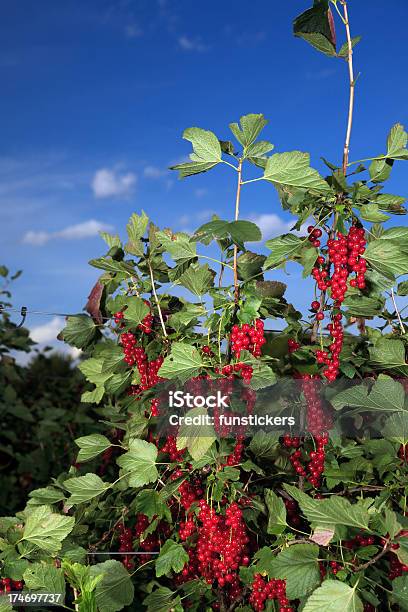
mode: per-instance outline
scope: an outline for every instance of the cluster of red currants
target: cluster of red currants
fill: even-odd
[[[318,248],[321,244],[320,239],[322,235],[322,230],[319,228],[314,228],[314,226],[309,226],[307,229],[308,234],[309,234],[308,238],[314,247]]]
[[[133,542],[134,536],[131,528],[126,528],[123,522],[118,524],[117,529],[119,536],[119,540],[120,544],[119,551],[125,553],[133,552]],[[134,559],[129,555],[124,555],[122,558],[122,563],[126,569],[130,570],[134,568]]]
[[[239,359],[242,350],[248,350],[254,357],[261,357],[261,347],[265,344],[266,340],[264,336],[264,322],[260,319],[256,319],[254,326],[247,324],[233,326],[231,332],[231,343],[232,351],[237,357]]]
[[[0,594],[7,593],[15,591],[19,591],[23,589],[24,587],[24,582],[19,580],[20,581],[15,581],[9,578],[3,578],[1,579],[0,580]],[[5,607],[7,607],[6,604]]]
[[[260,574],[256,574],[254,577],[254,581],[251,586],[252,592],[249,600],[255,611],[260,611],[264,610],[267,600],[277,600],[279,607],[279,612],[293,612],[294,608],[290,605],[290,601],[286,598],[286,584],[285,580],[273,579],[268,581]]]
[[[343,346],[344,334],[341,322],[342,317],[341,313],[337,313],[332,316],[332,322],[327,327],[331,335],[332,341],[329,347],[329,352],[322,350],[317,350],[316,355],[317,363],[327,365],[327,368],[323,372],[323,374],[328,381],[333,382],[337,377],[339,372],[340,362],[339,357]]]
[[[301,521],[298,503],[292,499],[283,499],[286,508],[288,525],[289,524],[294,527],[298,527],[300,525]]]
[[[180,462],[183,460],[183,456],[185,452],[185,449],[179,450],[177,449],[176,436],[168,436],[165,443],[160,449],[162,453],[168,454],[171,462]],[[175,479],[183,475],[182,471],[179,476],[176,476],[174,471],[173,473],[172,478]]]
[[[393,580],[398,577],[402,576],[404,573],[408,572],[408,566],[400,562],[398,558],[394,553],[390,553],[389,558],[389,572],[388,576],[389,580]]]
[[[359,533],[351,539],[344,541],[343,546],[351,550],[358,548],[374,545],[375,543],[375,537],[371,536],[366,536]]]
[[[198,503],[200,510],[198,516],[198,523],[197,530],[198,534],[195,554],[191,556],[191,561],[184,567],[183,576],[191,576],[192,567],[197,575],[205,579],[209,585],[215,583],[222,588],[228,590],[228,597],[232,600],[236,599],[241,592],[241,588],[238,573],[239,567],[249,565],[248,547],[249,539],[242,515],[242,510],[237,503],[233,502],[225,509],[225,515],[217,514],[214,509],[211,509],[205,500],[201,499]]]
[[[221,374],[227,377],[231,377],[231,380],[233,380],[234,374],[240,373],[245,383],[249,384],[251,381],[253,373],[253,368],[249,365],[242,362],[239,362],[234,364],[230,364],[223,366],[221,370]],[[215,372],[219,374],[219,369],[216,369]]]
[[[306,478],[316,489],[320,484],[320,477],[324,470],[325,452],[325,447],[328,442],[328,434],[325,433],[321,435],[315,435],[314,439],[316,446],[316,450],[311,451],[309,454],[309,460],[306,464],[302,462],[302,452],[300,448],[301,442],[300,438],[290,438],[290,436],[284,436],[284,445],[289,448],[291,447],[296,449],[290,456],[289,458],[292,465],[297,474]]]

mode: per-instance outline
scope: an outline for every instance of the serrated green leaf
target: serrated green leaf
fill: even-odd
[[[149,314],[150,310],[149,308],[141,298],[134,296],[127,301],[127,307],[124,314],[125,321],[129,321],[136,326],[140,324],[147,315]]]
[[[182,232],[170,235],[166,232],[158,231],[157,236],[165,250],[168,252],[177,263],[187,262],[193,260],[197,257],[196,248],[196,243],[192,241],[189,235]]]
[[[91,566],[90,571],[90,575],[95,578],[102,576],[96,586],[95,593],[98,610],[100,612],[117,612],[125,607],[132,604],[134,597],[134,587],[130,576],[120,561],[112,560],[107,561]]]
[[[204,365],[201,355],[195,347],[181,342],[176,342],[172,344],[170,355],[166,357],[159,371],[159,376],[169,379],[179,378],[184,383],[190,378],[198,374]]]
[[[381,366],[382,368],[394,370],[403,376],[408,375],[408,364],[406,363],[404,343],[400,340],[396,339],[380,338],[376,343],[374,347],[370,347],[369,350],[370,359],[377,367]]]
[[[210,421],[206,408],[197,407],[190,410],[186,413],[185,417],[191,419],[191,424],[185,421],[180,425],[177,437],[177,447],[179,450],[187,448],[192,458],[197,461],[203,457],[216,439],[214,428]]]
[[[269,575],[274,578],[286,580],[286,594],[289,599],[295,599],[306,596],[321,582],[318,559],[319,555],[319,547],[314,544],[297,544],[279,553],[270,566]]]
[[[402,385],[388,376],[380,374],[369,392],[369,388],[365,383],[354,386],[339,393],[330,399],[331,403],[336,410],[339,410],[346,406],[362,408],[368,410],[377,410],[383,412],[394,412],[404,410],[405,392]]]
[[[68,504],[79,504],[90,500],[106,492],[110,487],[110,483],[104,483],[100,477],[93,473],[87,473],[86,475],[68,479],[69,480],[64,481],[64,485],[71,495],[68,499]]]
[[[164,503],[163,498],[160,493],[152,489],[144,489],[137,494],[135,501],[135,508],[137,512],[146,515],[150,521],[155,517],[164,518],[171,522],[171,513],[166,503]]]
[[[329,580],[324,581],[320,587],[315,590],[307,600],[303,608],[303,612],[363,612],[363,605],[356,591],[356,587],[352,588],[346,584],[338,580]]]
[[[62,601],[64,600],[65,594],[65,584],[64,573],[62,569],[46,563],[32,563],[24,572],[23,577],[26,588],[39,593],[54,593],[62,595]]]
[[[280,186],[302,188],[326,194],[330,193],[331,189],[327,182],[321,177],[317,171],[310,167],[310,154],[298,151],[284,153],[276,153],[269,158],[266,165],[263,178]]]
[[[207,264],[203,266],[196,263],[191,265],[179,278],[178,282],[194,294],[198,296],[202,296],[207,293],[210,288],[214,285],[215,272],[209,268]]]
[[[117,460],[117,464],[123,469],[125,473],[129,473],[129,485],[132,487],[141,487],[157,480],[158,476],[158,471],[156,465],[158,451],[157,447],[153,444],[140,439],[133,439],[130,443],[128,452],[120,456]]]
[[[140,216],[134,212],[131,216],[127,225],[128,242],[126,246],[126,251],[141,258],[144,254],[144,244],[141,240],[147,229],[149,219],[143,210]]]
[[[390,219],[389,215],[380,212],[378,204],[372,203],[361,206],[360,211],[360,215],[363,220],[374,223],[381,223],[386,221]]]
[[[220,142],[213,132],[196,127],[192,127],[185,130],[183,134],[183,138],[191,142],[193,147],[193,152],[190,156],[191,162],[182,163],[171,167],[170,169],[179,171],[179,177],[181,178],[207,171],[222,161]]]
[[[81,349],[85,349],[100,335],[99,331],[92,318],[86,315],[76,315],[74,316],[68,316],[66,325],[61,333],[64,339],[64,341],[71,345]]]
[[[264,489],[265,502],[268,510],[268,520],[267,533],[269,534],[278,535],[284,532],[287,526],[286,515],[286,508],[282,498],[278,497],[271,489]]]
[[[91,434],[93,435],[84,436],[76,439],[75,443],[80,449],[79,454],[78,452],[77,460],[79,463],[87,461],[97,456],[111,446],[110,441],[104,435],[98,434]]]
[[[189,557],[183,546],[172,540],[167,540],[160,550],[160,553],[155,562],[156,576],[160,577],[167,574],[171,571],[178,573],[182,570],[185,564],[189,562]]]
[[[264,268],[266,270],[280,265],[293,257],[300,252],[304,244],[304,240],[299,237],[292,234],[286,234],[266,241],[265,246],[272,251],[265,261]]]
[[[326,2],[315,2],[313,7],[305,11],[294,20],[293,32],[295,36],[303,38],[318,50],[329,56],[336,56],[336,39],[331,12]]]
[[[240,125],[237,123],[231,123],[229,126],[234,135],[244,148],[244,157],[248,157],[248,149],[256,140],[262,130],[268,122],[265,118],[263,114],[248,114],[240,118]]]
[[[51,554],[54,554],[60,550],[62,542],[73,529],[75,522],[75,517],[63,516],[52,512],[48,506],[39,506],[32,511],[27,518],[24,528],[22,540],[26,541]]]
[[[368,529],[369,518],[370,516],[367,509],[358,504],[351,504],[349,501],[342,497],[333,496],[328,499],[320,500],[313,499],[303,492],[293,486],[285,484],[284,487],[288,492],[298,503],[303,513],[309,521],[315,525],[326,526],[342,525],[362,529]]]

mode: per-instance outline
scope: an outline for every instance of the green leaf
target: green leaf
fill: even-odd
[[[407,296],[408,294],[408,281],[404,281],[400,283],[399,282],[397,289],[397,295],[402,296]]]
[[[166,232],[158,231],[157,236],[163,247],[172,257],[177,263],[183,263],[191,261],[197,257],[196,248],[196,243],[190,239],[189,235],[182,232],[170,235]]]
[[[177,437],[177,447],[179,450],[187,448],[192,458],[197,461],[203,457],[216,439],[214,428],[210,423],[209,416],[205,408],[197,407],[188,411],[185,416],[191,418],[191,424],[185,421],[180,425]]]
[[[232,132],[239,142],[244,148],[244,157],[248,157],[248,149],[256,140],[262,130],[268,122],[265,118],[263,114],[248,114],[240,118],[240,125],[237,123],[231,123],[229,126]]]
[[[117,459],[117,464],[123,469],[125,473],[129,473],[129,485],[132,487],[141,487],[151,482],[155,482],[158,477],[158,471],[156,465],[158,451],[157,447],[153,444],[140,439],[133,439],[130,443],[128,452],[124,454]]]
[[[179,283],[197,296],[201,296],[207,293],[210,288],[214,285],[215,272],[210,269],[208,265],[201,266],[198,264],[192,264],[180,277],[178,280]]]
[[[175,594],[177,593],[172,591],[166,587],[159,587],[153,591],[143,600],[143,604],[147,607],[148,612],[169,612],[169,610],[174,609],[181,603],[181,598]]]
[[[75,443],[80,449],[77,458],[78,463],[85,462],[97,456],[111,446],[110,441],[104,435],[98,434],[91,434],[93,435],[84,436],[76,439]]]
[[[315,590],[307,600],[303,608],[303,612],[363,612],[363,605],[356,592],[356,587],[352,588],[346,584],[338,580],[329,580],[324,581],[320,587]]]
[[[228,223],[227,230],[230,235],[233,242],[239,246],[243,246],[245,242],[256,242],[262,240],[262,234],[258,226],[254,223],[249,221],[243,220],[231,221],[233,222]]]
[[[387,211],[391,213],[399,214],[403,214],[407,211],[403,206],[406,200],[406,197],[397,196],[389,194],[377,194],[375,201],[379,209]]]
[[[299,544],[292,546],[278,554],[271,564],[269,573],[270,577],[286,580],[286,594],[289,599],[296,599],[308,595],[316,586],[320,584],[320,575],[318,558],[319,554],[319,547],[314,544]]]
[[[404,128],[405,127],[397,122],[391,129],[389,134],[387,138],[387,158],[399,158],[402,156],[404,159],[408,157],[408,151],[406,151],[406,148],[408,140],[408,135]]]
[[[263,178],[276,184],[281,187],[291,187],[302,188],[322,193],[330,193],[331,189],[327,182],[321,177],[317,171],[310,167],[310,154],[298,151],[293,151],[284,153],[277,153],[271,156],[267,162]]]
[[[408,273],[408,249],[406,245],[401,243],[397,238],[393,240],[386,236],[382,236],[370,242],[367,247],[364,257],[369,262],[372,267],[385,276],[391,279]]]
[[[405,410],[405,412],[397,412],[389,416],[386,421],[383,427],[382,431],[382,435],[387,439],[404,445],[408,444],[408,414]]]
[[[265,246],[272,251],[265,261],[264,268],[265,270],[276,267],[280,265],[288,260],[293,258],[300,251],[304,245],[304,240],[299,237],[292,234],[284,234],[284,235],[271,239],[265,242]]]
[[[267,531],[268,534],[278,535],[284,532],[287,526],[286,515],[286,508],[282,498],[278,497],[271,489],[265,489],[264,493],[265,497],[265,502],[269,513]]]
[[[297,17],[294,21],[293,31],[295,36],[302,38],[318,50],[329,56],[336,56],[336,37],[334,29],[333,19],[327,2],[318,2],[311,8],[307,10]]]
[[[110,487],[110,483],[104,483],[99,476],[93,473],[87,473],[86,475],[68,479],[64,483],[65,488],[69,491],[71,495],[68,499],[68,504],[78,504],[89,501],[107,491]]]
[[[393,592],[392,596],[395,601],[400,607],[401,611],[408,611],[408,575],[405,575],[398,577],[392,581]]]
[[[359,294],[354,294],[347,296],[343,303],[344,306],[347,307],[347,314],[353,316],[368,317],[375,316],[382,312],[385,302],[384,297],[373,297],[363,296]]]
[[[140,216],[135,213],[131,216],[127,225],[127,232],[129,240],[126,246],[127,252],[142,257],[144,254],[144,244],[141,239],[144,235],[147,229],[149,219],[143,210]]]
[[[134,597],[134,587],[130,576],[120,561],[112,560],[107,561],[91,566],[90,573],[92,577],[103,576],[96,586],[96,600],[98,608],[98,612],[116,612],[132,604]]]
[[[347,40],[342,46],[339,51],[337,55],[342,58],[347,58],[348,56],[349,50],[349,46]],[[356,36],[351,39],[351,45],[353,49],[361,40],[361,36]]]
[[[127,301],[127,307],[124,313],[124,317],[126,321],[129,321],[136,326],[140,324],[145,317],[149,314],[150,310],[149,308],[141,298],[134,296]]]
[[[100,334],[98,328],[94,323],[92,318],[86,315],[67,316],[67,324],[61,333],[65,342],[80,349],[84,349],[90,345]]]
[[[160,550],[160,553],[155,562],[156,576],[159,577],[168,574],[171,570],[177,573],[181,572],[185,564],[189,561],[189,557],[183,546],[172,540],[167,540]]]
[[[178,378],[184,383],[190,378],[197,375],[204,365],[201,355],[196,348],[190,345],[179,342],[172,343],[171,354],[165,358],[163,363],[159,371],[159,376],[169,379]]]
[[[392,412],[404,410],[405,392],[402,385],[388,376],[382,374],[381,373],[369,392],[369,388],[364,384],[357,385],[343,391],[331,398],[331,404],[337,411],[346,406],[361,408],[368,410],[377,410],[383,412]]]
[[[121,242],[120,238],[117,234],[115,235],[110,234],[107,232],[101,231],[99,233],[102,238],[107,244],[110,248],[115,247],[121,247]]]
[[[56,489],[50,486],[44,488],[40,488],[32,491],[28,494],[31,499],[28,503],[31,505],[51,505],[60,502],[65,498],[64,493],[60,489]]]
[[[135,508],[137,512],[146,515],[150,521],[155,517],[162,518],[166,518],[168,522],[171,522],[171,514],[169,508],[166,503],[164,503],[162,496],[157,491],[150,489],[144,489],[137,494],[135,501]]]
[[[63,570],[52,565],[44,563],[32,563],[24,572],[23,577],[26,588],[39,593],[51,593],[62,594],[62,600],[65,598],[65,582]]]
[[[277,379],[275,372],[267,365],[263,362],[257,360],[252,364],[253,370],[253,374],[251,379],[250,386],[255,390],[262,389],[273,385],[276,383]]]
[[[358,504],[351,504],[346,498],[333,496],[327,499],[321,500],[317,500],[313,499],[295,487],[284,483],[284,487],[288,492],[298,503],[303,513],[310,522],[316,525],[323,526],[327,526],[341,525],[363,529],[368,529],[369,518],[369,514],[366,508]]]
[[[261,431],[257,431],[251,440],[249,446],[249,450],[254,454],[256,458],[261,459],[270,459],[274,457],[276,453],[277,448],[279,444],[279,433],[272,433]]]
[[[48,506],[39,506],[32,511],[27,518],[24,529],[22,540],[27,541],[52,555],[60,550],[62,542],[73,529],[75,522],[75,517],[63,516],[52,512]]]
[[[170,169],[179,171],[179,177],[181,178],[207,171],[222,161],[220,142],[213,132],[196,127],[192,127],[185,130],[183,134],[183,138],[191,142],[193,147],[193,153],[189,155],[192,162],[182,163],[171,167]]]
[[[253,277],[262,275],[262,268],[266,258],[264,255],[259,255],[250,251],[246,251],[246,252],[240,255],[237,260],[239,280],[247,280]]]
[[[379,223],[384,222],[390,219],[389,215],[379,212],[379,207],[377,203],[372,203],[361,206],[360,211],[360,215],[363,220],[374,223]]]
[[[395,340],[384,338],[380,338],[376,343],[374,347],[369,348],[370,359],[376,366],[380,366],[386,369],[392,369],[404,376],[408,375],[408,364],[406,363],[404,343],[400,340],[395,339]]]

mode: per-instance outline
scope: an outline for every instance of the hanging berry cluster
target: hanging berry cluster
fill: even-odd
[[[261,357],[261,350],[266,341],[264,334],[264,325],[262,319],[256,319],[254,326],[247,324],[233,326],[231,332],[231,343],[232,351],[239,360],[242,349],[243,350],[248,350],[254,357]]]
[[[190,551],[190,560],[182,571],[183,578],[199,577],[204,578],[208,584],[213,584],[224,589],[228,599],[232,601],[239,597],[242,591],[238,575],[239,566],[248,566],[250,561],[248,547],[249,539],[242,515],[242,510],[236,502],[231,503],[225,510],[225,515],[219,514],[208,505],[206,501],[201,499],[198,503],[200,510],[198,516],[198,524],[197,528],[198,534],[196,548]],[[189,533],[193,529],[190,521],[188,528]],[[183,536],[185,536],[186,526],[183,526]]]
[[[252,592],[250,598],[250,603],[256,611],[260,611],[264,610],[267,600],[277,600],[279,607],[279,612],[293,612],[294,608],[290,605],[290,601],[286,598],[286,581],[284,580],[273,579],[268,581],[260,574],[256,574],[254,577],[254,581],[251,586]]]

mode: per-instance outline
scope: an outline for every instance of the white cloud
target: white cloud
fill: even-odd
[[[111,231],[113,226],[92,219],[88,221],[74,225],[69,226],[59,231],[54,232],[38,231],[27,231],[23,238],[23,243],[32,245],[33,246],[42,246],[51,240],[59,239],[66,240],[77,240],[97,236],[100,231]]]
[[[65,326],[64,319],[60,317],[54,317],[50,322],[42,325],[34,326],[30,331],[30,336],[33,341],[40,344],[48,343],[56,340],[57,336],[64,327]]]
[[[167,171],[151,165],[147,165],[144,169],[143,173],[145,178],[158,179],[162,177],[167,174]]]
[[[249,220],[253,221],[261,229],[263,240],[285,233],[287,233],[294,224],[295,220],[290,221],[286,221],[277,215],[273,213],[267,214],[252,215]]]
[[[185,50],[190,51],[194,51],[203,52],[208,50],[208,46],[203,44],[199,38],[191,38],[185,35],[178,37],[178,42],[180,47]]]
[[[137,179],[136,175],[130,172],[125,174],[120,175],[117,171],[104,168],[97,170],[91,184],[95,198],[120,197],[127,197],[133,192]]]
[[[290,229],[296,224],[296,219],[292,219],[288,221],[273,213],[269,214],[254,214],[250,216],[250,220],[256,224],[261,229],[263,241],[264,240],[286,233],[290,232],[297,235],[306,235],[306,228],[309,223],[304,223],[299,231]]]

